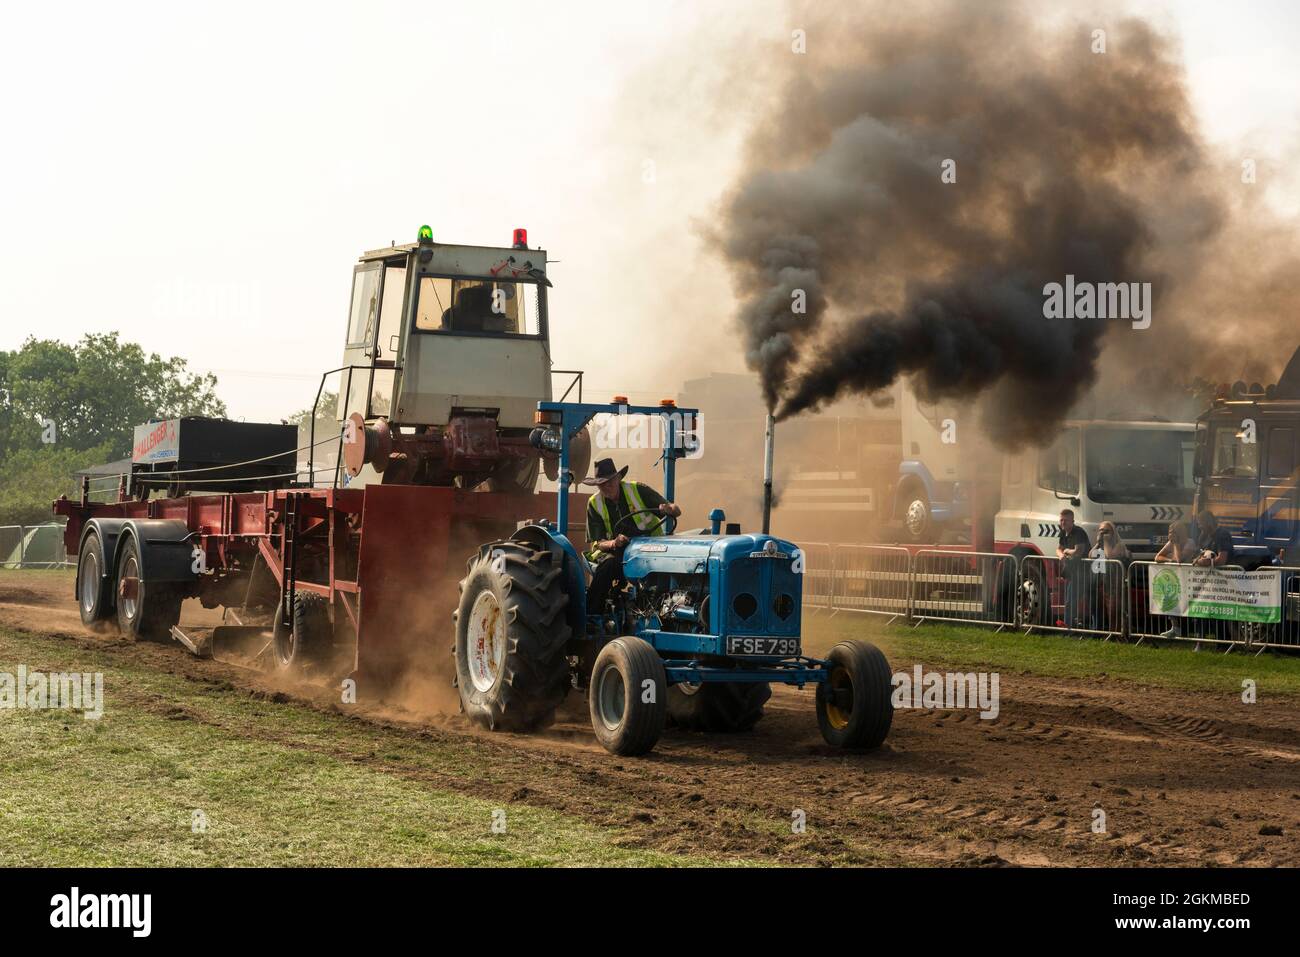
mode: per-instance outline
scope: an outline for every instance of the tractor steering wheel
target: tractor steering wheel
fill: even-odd
[[[660,514],[657,509],[647,508],[632,511],[619,520],[614,530],[617,535],[624,522],[630,522],[635,531],[627,537],[631,538],[655,534],[667,521],[672,523],[664,533],[671,534],[675,529],[677,517],[665,515],[649,529],[641,529],[631,522],[634,516],[642,514]]]

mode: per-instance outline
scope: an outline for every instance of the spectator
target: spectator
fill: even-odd
[[[1154,559],[1158,563],[1191,563],[1198,557],[1198,551],[1185,522],[1174,522],[1169,525],[1169,539]],[[1172,640],[1181,637],[1180,620],[1171,617],[1169,629],[1161,633],[1161,637]],[[1199,642],[1194,648],[1199,651]]]
[[[1083,562],[1090,548],[1090,541],[1086,532],[1074,523],[1074,512],[1067,508],[1060,512],[1060,534],[1057,551],[1061,575],[1065,582],[1064,611],[1066,628],[1073,628],[1078,616],[1078,603],[1082,593],[1085,573]]]
[[[1183,522],[1173,522],[1168,525],[1168,540],[1156,555],[1154,560],[1158,563],[1190,563],[1196,554],[1196,549],[1191,540],[1187,524]]]
[[[1198,532],[1196,544],[1197,555],[1191,564],[1202,567],[1219,567],[1235,562],[1235,550],[1230,533],[1219,525],[1215,516],[1208,510],[1202,510],[1196,517]]]
[[[1110,631],[1119,631],[1121,619],[1121,600],[1124,593],[1124,582],[1128,566],[1132,560],[1131,554],[1119,536],[1113,522],[1108,520],[1099,523],[1096,546],[1091,550],[1093,588],[1090,627]]]

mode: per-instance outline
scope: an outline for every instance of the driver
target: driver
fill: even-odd
[[[680,507],[668,501],[654,489],[642,483],[623,481],[629,466],[617,470],[611,458],[596,461],[594,474],[584,479],[582,484],[596,487],[597,491],[589,499],[586,513],[588,546],[585,556],[596,568],[588,593],[589,608],[600,609],[622,566],[621,555],[629,540],[628,531],[652,536],[666,534],[663,526],[667,518],[676,518],[682,514]],[[656,519],[653,512],[664,517]]]

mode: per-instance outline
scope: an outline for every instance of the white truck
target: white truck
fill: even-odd
[[[893,494],[893,514],[910,544],[937,543],[949,537],[963,537],[969,524],[973,541],[1000,552],[1055,555],[1061,509],[1069,508],[1092,540],[1101,521],[1110,521],[1135,557],[1151,556],[1164,542],[1170,521],[1191,520],[1196,424],[1160,420],[1099,418],[1066,420],[1050,447],[999,454],[977,436],[962,431],[955,406],[926,406],[903,387],[900,398],[902,449],[898,483]],[[976,478],[983,479],[979,495],[973,494]]]

